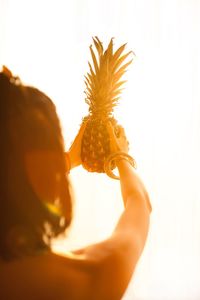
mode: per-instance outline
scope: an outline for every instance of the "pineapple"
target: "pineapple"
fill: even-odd
[[[119,126],[113,115],[113,108],[117,105],[120,98],[121,90],[121,86],[125,83],[121,79],[128,66],[133,61],[131,60],[125,63],[124,62],[129,55],[134,52],[131,51],[125,54],[123,54],[126,44],[122,45],[116,52],[113,52],[113,40],[112,38],[107,48],[104,52],[103,46],[97,36],[93,40],[97,54],[96,56],[91,45],[90,47],[91,57],[92,55],[93,66],[88,62],[90,71],[85,77],[85,82],[86,88],[85,92],[86,96],[85,102],[89,105],[89,114],[83,120],[83,122],[87,122],[83,135],[81,149],[81,158],[83,167],[90,172],[104,173],[104,165],[105,161],[111,152],[110,148],[109,135],[107,129],[107,124],[109,121],[112,125],[116,134],[118,133]]]

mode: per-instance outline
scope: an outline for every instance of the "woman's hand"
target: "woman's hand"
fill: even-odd
[[[72,144],[68,152],[68,153],[65,154],[69,156],[69,157],[71,168],[73,168],[80,165],[82,161],[81,160],[81,146],[83,134],[87,123],[88,122],[84,122],[81,126],[79,131]]]
[[[110,138],[110,145],[111,153],[120,152],[118,151],[128,153],[129,149],[129,143],[127,140],[124,129],[122,126],[118,126],[118,131],[116,134],[111,122],[109,122],[107,126],[108,131]]]

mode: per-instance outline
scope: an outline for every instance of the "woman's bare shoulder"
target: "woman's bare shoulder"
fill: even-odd
[[[137,252],[137,248],[130,238],[120,234],[116,234],[111,238],[96,244],[91,245],[83,249],[62,255],[57,254],[50,252],[49,253],[19,260],[9,263],[3,263],[0,267],[0,289],[0,299],[22,299],[53,300],[57,299],[62,300],[66,299],[75,300],[93,299],[97,300],[102,299],[120,299],[125,291],[136,264],[138,257]]]
[[[41,299],[45,300],[62,299],[88,299],[87,294],[90,289],[90,276],[91,272],[87,272],[88,266],[81,257],[80,255],[67,254],[65,255],[60,255],[49,252],[49,253],[32,257],[28,257],[9,262],[0,261],[0,299]]]

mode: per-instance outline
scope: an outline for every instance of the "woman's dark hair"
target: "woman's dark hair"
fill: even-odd
[[[0,75],[0,136],[1,140],[0,147],[0,257],[5,260],[9,260],[21,257],[27,255],[33,255],[46,249],[50,249],[51,239],[64,232],[71,222],[72,214],[72,206],[69,188],[69,183],[66,174],[66,168],[64,156],[64,145],[59,120],[56,113],[55,105],[45,94],[34,88],[22,85],[18,79],[1,72]],[[26,153],[40,151],[44,153],[52,153],[59,157],[61,163],[55,166],[59,175],[59,180],[63,180],[60,185],[59,196],[55,202],[49,203],[40,198],[34,189],[27,174],[27,170],[25,161]],[[57,174],[52,174],[55,179]],[[55,168],[53,168],[51,172],[55,172]]]

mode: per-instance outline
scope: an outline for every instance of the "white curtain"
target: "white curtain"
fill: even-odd
[[[84,102],[84,90],[83,75],[88,71],[87,62],[90,58],[88,46],[92,43],[92,36],[97,35],[106,46],[111,37],[115,37],[115,48],[127,42],[127,50],[133,50],[136,54],[136,58],[126,75],[127,83],[115,116],[125,128],[131,145],[130,153],[136,158],[139,172],[145,183],[151,196],[153,209],[150,232],[144,251],[125,296],[123,300],[200,300],[200,129],[200,1],[196,0],[75,0],[33,0],[0,0],[0,63],[5,64],[26,83],[36,86],[46,92],[56,103],[62,123],[67,148],[78,130],[82,118],[87,114],[87,106]],[[119,183],[111,180],[104,175],[90,174],[80,168],[71,172],[75,196],[74,221],[67,240],[55,242],[55,249],[62,252],[100,240],[110,234],[122,209]]]

